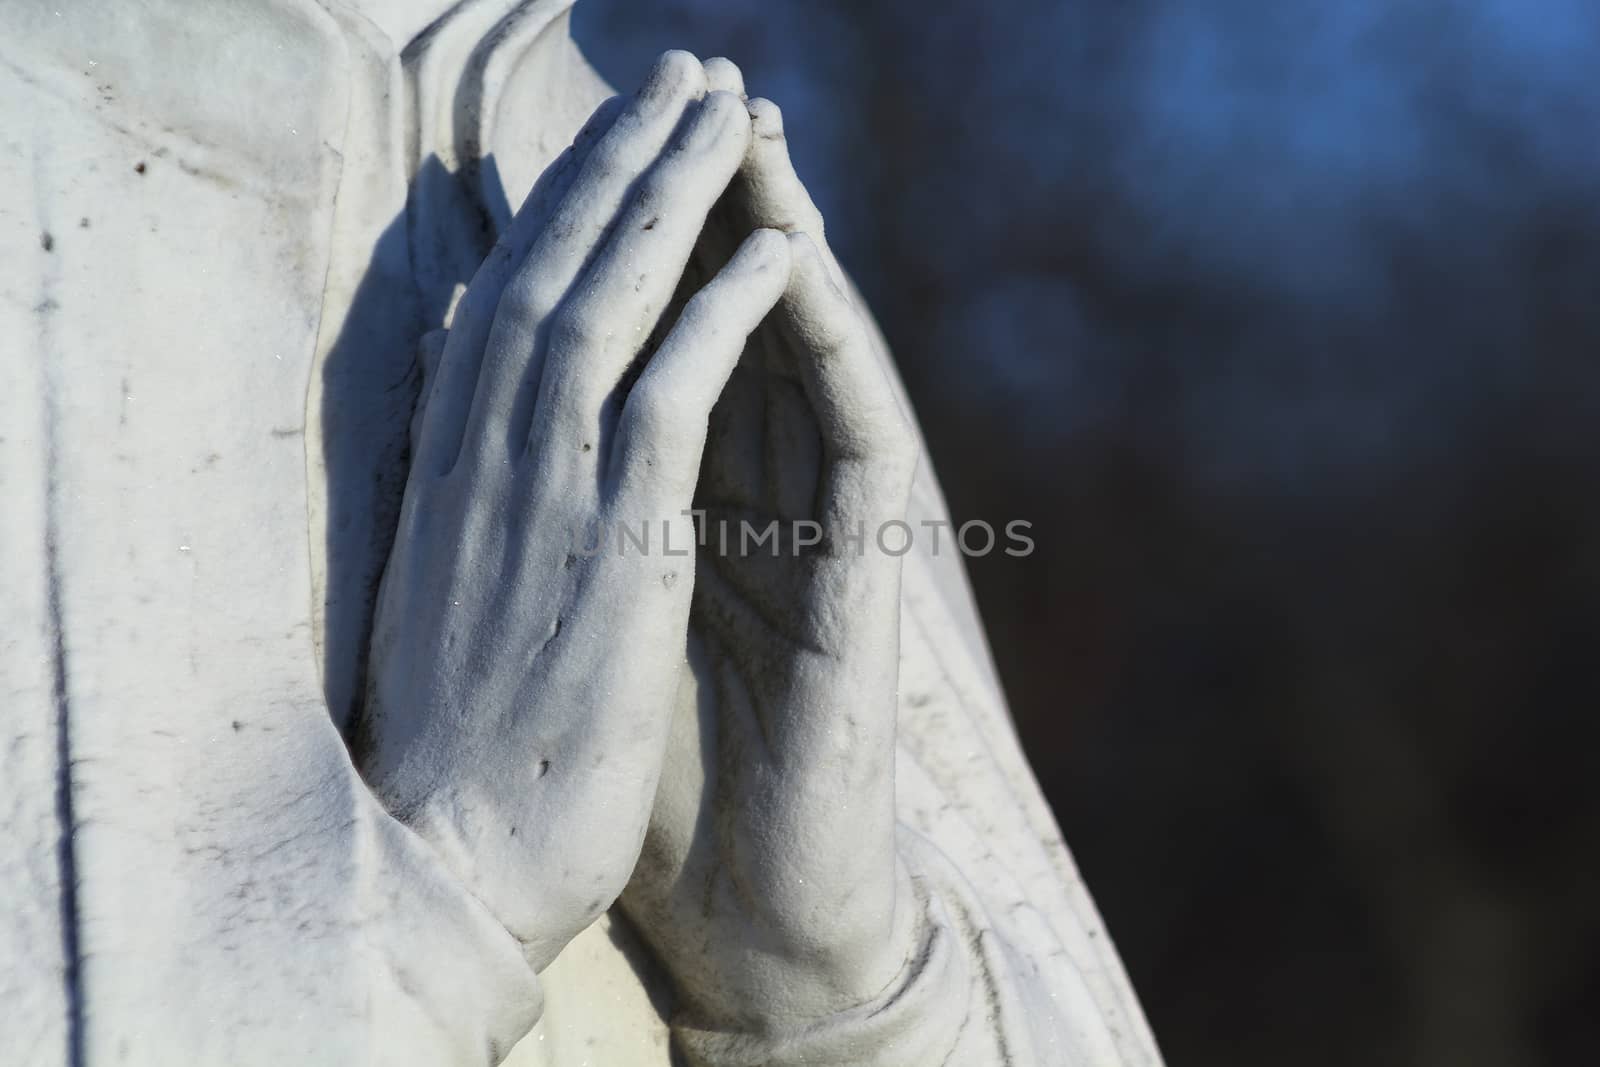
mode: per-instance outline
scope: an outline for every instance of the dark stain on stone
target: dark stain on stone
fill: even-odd
[[[40,238],[40,244],[42,249],[47,253],[53,251],[54,245],[54,237],[49,231],[42,231]]]
[[[558,616],[555,620],[551,629],[543,645],[547,646],[551,643],[560,635],[563,625],[563,619]],[[544,651],[542,646],[540,651]]]
[[[134,169],[136,174],[143,175],[147,172],[147,164],[141,160],[135,164]]]
[[[210,183],[222,189],[231,189],[238,183],[219,172],[201,167],[180,158],[176,161],[179,168],[183,173]],[[159,151],[155,154],[159,157],[166,153]]]

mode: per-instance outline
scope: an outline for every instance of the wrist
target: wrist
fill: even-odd
[[[897,855],[887,885],[880,890],[859,886],[845,895],[846,906],[823,906],[779,924],[750,921],[736,945],[724,940],[709,950],[711,957],[692,960],[673,968],[680,995],[680,1016],[688,1025],[726,1032],[774,1033],[803,1030],[823,1020],[881,999],[904,975],[923,949],[927,937],[925,905]]]
[[[898,899],[891,931],[868,951],[860,944],[802,960],[741,989],[738,1005],[725,1001],[718,1012],[696,1003],[683,1008],[673,1020],[673,1028],[693,1067],[722,1067],[757,1062],[773,1067],[821,1063],[871,1063],[885,1067],[915,1067],[943,1061],[966,1019],[969,979],[966,955],[955,940],[955,927],[927,886],[913,883],[896,864],[905,892]]]

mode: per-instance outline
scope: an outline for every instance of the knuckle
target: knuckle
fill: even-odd
[[[887,485],[898,488],[908,484],[913,477],[920,458],[920,445],[909,424],[894,405],[878,412],[869,420],[869,428],[862,442],[865,453],[870,463]]]
[[[629,396],[626,407],[629,419],[629,445],[637,449],[655,450],[662,447],[670,436],[674,413],[682,407],[665,387],[658,382],[637,384]]]
[[[625,484],[654,486],[656,490],[672,493],[691,489],[699,466],[687,458],[694,444],[695,426],[703,430],[703,424],[686,414],[685,405],[668,391],[652,389],[638,395],[638,404],[630,397],[624,441]]]
[[[549,346],[551,351],[559,353],[585,353],[593,350],[600,344],[601,334],[594,317],[585,310],[578,307],[569,307],[557,312],[550,320]]]
[[[899,481],[909,480],[914,473],[920,458],[920,450],[916,438],[903,418],[896,413],[888,422],[878,445],[878,451],[886,473]]]
[[[574,432],[587,423],[587,418],[603,406],[604,392],[592,374],[586,374],[584,369],[592,364],[582,353],[567,349],[562,352],[553,352],[540,384],[544,431],[558,437]]]
[[[820,360],[830,364],[829,370],[835,370],[837,364],[854,358],[857,354],[853,349],[854,336],[847,323],[841,323],[836,317],[817,315],[804,322],[804,340]]]
[[[528,324],[540,321],[550,312],[550,299],[537,273],[525,264],[510,279],[501,292],[494,313],[495,320],[510,325]]]
[[[678,325],[702,342],[714,329],[723,303],[734,301],[735,295],[726,291],[729,287],[726,279],[713,279],[691,297],[684,305],[679,317]]]
[[[689,167],[681,151],[669,154],[653,167],[640,184],[632,202],[631,212],[635,221],[642,219],[647,220],[634,229],[654,229],[661,221],[659,206],[673,204],[673,187],[683,182]]]
[[[591,152],[585,170],[597,176],[603,176],[617,172],[623,167],[628,157],[627,141],[640,132],[641,125],[637,119],[629,116],[622,116]]]

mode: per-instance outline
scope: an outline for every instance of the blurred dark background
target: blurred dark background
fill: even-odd
[[[574,31],[605,76],[630,90],[664,47],[735,58],[752,90],[783,105],[798,165],[829,219],[829,237],[871,301],[896,351],[957,520],[1030,518],[1039,552],[1022,562],[999,555],[970,564],[995,653],[1033,763],[1173,1066],[1579,1067],[1600,1043],[1600,669],[1600,6],[1592,0],[966,0],[580,0]]]

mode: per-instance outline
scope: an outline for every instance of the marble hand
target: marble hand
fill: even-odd
[[[863,1005],[891,985],[916,949],[915,902],[895,845],[894,773],[901,532],[887,528],[884,552],[876,539],[884,525],[904,518],[918,447],[876,351],[876,336],[855,305],[822,239],[821,218],[790,166],[778,109],[766,100],[749,101],[755,135],[740,173],[713,214],[695,257],[702,276],[715,271],[741,234],[759,226],[788,230],[793,263],[789,285],[773,314],[753,333],[714,410],[695,501],[705,516],[690,627],[690,665],[645,850],[621,903],[670,971],[691,1024],[725,1032],[769,1032]],[[705,69],[731,91],[740,89],[733,65],[715,59]]]
[[[396,541],[381,585],[373,640],[367,706],[357,746],[364,775],[389,808],[413,826],[515,936],[538,969],[614,901],[634,867],[655,793],[682,663],[695,560],[660,553],[663,522],[673,545],[692,546],[690,507],[711,409],[750,332],[777,301],[789,277],[790,248],[781,234],[756,229],[644,355],[711,209],[747,153],[752,125],[738,95],[709,90],[699,61],[669,52],[634,98],[609,101],[536,187],[461,298],[415,425],[416,444]],[[586,551],[595,530],[650,529],[651,552]]]

